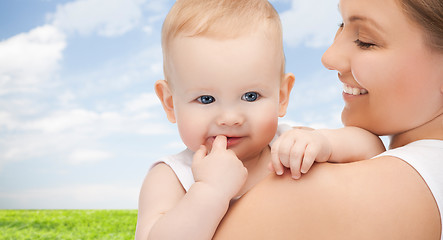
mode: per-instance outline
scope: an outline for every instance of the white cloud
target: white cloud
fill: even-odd
[[[86,35],[93,33],[97,33],[98,35],[110,37],[121,35],[131,30],[138,25],[142,16],[142,4],[147,0],[78,0],[76,1],[57,6],[56,12],[48,15],[48,19],[56,26],[69,32],[75,32]]]
[[[167,0],[156,0],[154,1],[148,1],[146,5],[146,9],[151,12],[167,12],[172,5],[175,1]]]
[[[100,150],[88,149],[78,149],[80,150],[76,150],[72,153],[69,155],[68,160],[70,163],[75,165],[87,163],[93,163],[108,159],[112,157],[112,154],[108,152]]]
[[[120,96],[134,91],[133,87],[143,85],[143,88],[149,89],[153,89],[153,85],[155,80],[163,78],[162,50],[160,44],[152,44],[145,49],[134,55],[124,58],[112,59],[89,72],[81,72],[77,74],[69,76],[66,80],[70,82],[76,82],[81,88],[77,90],[77,97],[93,96],[99,93],[110,92],[117,92],[121,94]]]
[[[316,128],[336,128],[342,126],[341,119],[341,111],[343,107],[343,102],[341,98],[342,87],[337,78],[336,72],[322,69],[308,75],[301,81],[296,81],[293,88],[287,114],[287,119],[296,119],[296,121],[304,125]]]
[[[136,104],[123,104],[123,106],[131,106],[141,111],[131,111],[122,107],[119,112],[97,112],[80,108],[69,110],[58,110],[36,119],[21,118],[7,112],[0,112],[0,128],[2,135],[0,142],[0,170],[3,165],[9,162],[51,157],[54,161],[62,161],[74,164],[85,164],[105,160],[119,153],[120,149],[111,149],[105,144],[106,139],[118,138],[119,135],[143,136],[166,135],[173,133],[174,129],[168,121],[158,118],[152,111],[153,104],[149,103],[152,93],[144,94],[128,101]],[[113,152],[106,152],[96,149],[108,149]],[[147,98],[147,104],[142,101]],[[158,109],[154,111],[162,111]]]
[[[336,71],[331,71],[324,69],[320,69],[310,74],[301,81],[295,81],[293,90],[291,96],[294,100],[290,104],[299,107],[305,106],[322,105],[326,105],[331,102],[341,101],[342,83],[338,80]]]
[[[106,184],[90,184],[86,185],[74,185],[52,188],[44,188],[25,190],[18,192],[0,192],[0,202],[3,208],[12,209],[34,208],[37,209],[66,209],[67,207],[71,209],[136,209],[139,191],[139,187],[129,186],[114,184],[110,185]]]
[[[148,25],[144,27],[143,26],[143,30],[147,35],[151,35],[153,32],[153,27],[149,25]]]
[[[319,47],[328,46],[332,41],[338,26],[340,18],[337,8],[338,0],[313,0],[309,1],[303,0],[292,0],[292,8],[289,10],[282,13],[281,14],[282,23],[284,31],[284,38],[285,42],[292,46],[304,45],[310,47],[316,48]]]
[[[69,75],[61,76],[62,80],[48,77],[56,73],[56,67],[50,68],[45,72],[50,84],[58,83],[46,93],[40,90],[38,94],[19,94],[11,95],[6,98],[0,98],[0,164],[0,171],[6,163],[11,162],[44,158],[56,161],[68,162],[76,157],[80,159],[77,149],[109,149],[105,139],[117,138],[122,135],[135,137],[142,137],[156,135],[168,135],[175,130],[164,116],[159,102],[154,92],[139,92],[144,88],[149,91],[155,79],[160,79],[162,75],[162,64],[161,49],[158,43],[147,49],[125,59],[112,60],[101,67],[91,72],[85,72],[80,75]],[[17,73],[19,67],[10,69],[14,81],[28,86]],[[59,58],[46,60],[42,58],[43,62],[54,63],[49,66],[56,66]],[[120,150],[112,149],[112,156],[118,155]],[[114,94],[112,98],[103,98],[102,95]],[[31,71],[26,76],[39,76]],[[27,59],[24,54],[16,58]],[[56,28],[46,26],[58,33]],[[10,39],[7,43],[15,41],[15,37]],[[72,81],[77,87],[73,87],[69,85]],[[6,92],[6,89],[0,88],[0,92]],[[0,65],[4,73],[6,68]],[[39,83],[44,80],[38,77]],[[36,88],[43,85],[35,84]],[[35,34],[20,34],[26,36]],[[22,71],[28,70],[24,66]],[[4,60],[1,54],[0,59]],[[13,87],[8,85],[9,89]]]
[[[50,179],[56,170],[72,173],[71,169],[89,169],[99,173],[103,165],[112,168],[109,163],[117,159],[128,160],[128,168],[135,161],[148,162],[160,153],[155,151],[172,139],[170,133],[176,133],[175,126],[167,121],[163,113],[159,101],[151,89],[155,80],[162,78],[162,55],[159,41],[153,45],[149,40],[144,48],[137,52],[117,53],[98,66],[77,70],[75,65],[61,65],[65,53],[68,62],[72,57],[73,51],[63,51],[76,38],[69,38],[68,33],[93,34],[104,36],[119,36],[138,27],[149,26],[144,30],[151,31],[152,39],[158,37],[158,31],[162,17],[169,8],[171,1],[161,0],[78,0],[58,6],[57,10],[48,16],[48,24],[20,34],[0,42],[0,175],[8,179],[4,185],[8,190],[11,185],[14,190],[3,192],[5,188],[0,189],[0,205],[4,207],[6,201],[13,208],[136,208],[139,187],[91,184],[87,186],[69,186],[57,188],[48,188],[44,185],[32,190],[23,190],[23,186],[33,186],[37,183],[20,185],[13,176],[20,176],[11,171],[32,172],[30,165],[52,170],[42,179]],[[88,41],[107,40],[93,37],[83,39]],[[84,176],[83,180],[87,183],[89,176]],[[60,178],[60,184],[69,180]],[[32,174],[27,178],[36,178]],[[95,49],[87,49],[93,53]],[[134,175],[132,169],[129,174]]]
[[[57,97],[57,101],[59,106],[66,108],[71,108],[75,107],[76,103],[78,100],[76,95],[71,90],[67,90],[58,96]]]
[[[172,153],[181,151],[186,148],[186,146],[181,139],[178,139],[178,141],[172,141],[165,145],[164,148],[165,149],[166,149]],[[173,130],[177,131],[179,130],[175,129]]]
[[[89,134],[100,137],[115,133],[124,133],[139,134],[144,132],[147,135],[156,134],[165,129],[161,124],[156,124],[151,121],[154,115],[149,112],[147,108],[154,105],[148,102],[147,104],[140,102],[140,98],[130,101],[137,102],[138,106],[131,106],[134,108],[144,108],[144,111],[129,113],[123,111],[119,112],[103,112],[101,113],[84,109],[60,110],[52,113],[45,117],[32,120],[26,120],[19,124],[12,125],[7,117],[4,124],[10,127],[15,126],[17,130],[36,132],[50,134],[75,133],[80,135],[83,134]],[[147,97],[153,94],[146,94]],[[131,104],[125,104],[126,107]],[[150,131],[145,130],[150,128]],[[143,99],[144,93],[141,98]]]
[[[65,111],[61,111],[55,112],[49,116],[26,123],[23,126],[24,129],[29,130],[36,130],[49,133],[60,132],[70,129],[87,125],[90,125],[100,117],[98,114],[93,112],[82,109],[75,109],[73,110]]]
[[[8,112],[0,112],[0,129],[11,130],[17,127],[17,125],[16,121],[14,121],[12,114],[11,114]]]
[[[155,93],[144,93],[139,96],[138,96],[131,100],[126,103],[126,110],[130,112],[139,112],[148,110],[151,107],[160,105],[160,103]]]
[[[65,35],[56,28],[50,25],[45,25],[34,29],[27,33],[22,33],[12,37],[4,41],[0,42],[0,95],[17,91],[34,91],[37,84],[39,84],[45,81],[54,74],[57,69],[62,58],[62,53],[66,46]]]

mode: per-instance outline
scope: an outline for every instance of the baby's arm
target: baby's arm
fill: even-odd
[[[371,158],[385,151],[385,147],[383,143],[379,137],[368,131],[361,128],[355,127],[346,127],[338,129],[325,129],[317,130],[322,134],[328,139],[331,146],[332,151],[331,155],[328,160],[328,162],[332,162],[341,163],[350,162],[367,159]]]
[[[298,179],[302,173],[306,173],[310,168],[314,162],[335,162],[342,163],[371,158],[384,151],[385,147],[379,137],[363,129],[355,127],[346,127],[339,129],[326,129],[316,130],[303,127],[298,127],[284,133],[274,142],[271,149],[272,161],[269,167],[279,175],[283,174],[284,168],[290,168],[293,178]]]
[[[231,150],[226,150],[226,137],[217,137],[213,145],[211,153],[206,156],[206,150],[204,146],[195,153],[192,169],[196,181],[186,194],[172,170],[164,164],[159,164],[150,171],[143,184],[140,195],[139,204],[139,209],[136,233],[136,239],[211,239],[219,223],[227,211],[230,201],[244,184],[247,176],[247,172],[242,163]]]

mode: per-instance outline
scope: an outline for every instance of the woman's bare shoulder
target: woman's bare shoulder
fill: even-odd
[[[252,189],[231,207],[219,227],[214,239],[440,239],[441,224],[438,208],[433,197],[426,184],[417,172],[405,162],[397,158],[388,156],[374,159],[345,164],[333,164],[327,163],[317,164],[305,175],[299,180],[293,180],[289,175],[279,176],[271,175]]]

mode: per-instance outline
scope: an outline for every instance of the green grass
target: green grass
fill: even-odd
[[[137,210],[0,210],[0,240],[11,240],[58,239],[62,240],[81,239],[134,239],[135,228],[137,219]]]

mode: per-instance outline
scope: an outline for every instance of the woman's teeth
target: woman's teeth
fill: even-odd
[[[365,89],[360,88],[352,87],[346,84],[344,84],[343,87],[343,91],[348,94],[355,95],[363,95],[368,93],[369,92]]]

